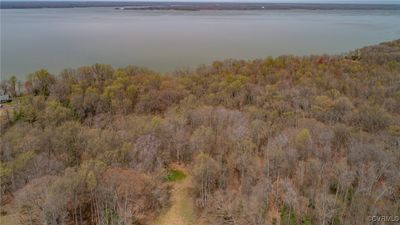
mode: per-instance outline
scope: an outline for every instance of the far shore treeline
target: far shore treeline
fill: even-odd
[[[195,2],[191,1],[183,2],[177,2],[137,1],[0,1],[0,9],[24,9],[47,8],[76,8],[99,7],[115,7],[116,9],[131,10],[183,10],[187,11],[210,10],[396,10],[400,9],[400,4],[391,4],[386,2],[382,2],[378,4],[364,3],[283,3],[253,2]]]

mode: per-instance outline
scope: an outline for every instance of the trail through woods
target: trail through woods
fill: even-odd
[[[192,185],[191,181],[191,177],[188,175],[185,179],[177,182],[174,182],[171,197],[171,205],[169,209],[165,213],[161,214],[159,218],[156,221],[154,225],[196,225],[196,219],[192,200],[189,195],[189,191]]]

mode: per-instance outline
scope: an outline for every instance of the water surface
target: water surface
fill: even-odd
[[[29,73],[41,68],[47,68],[53,73],[57,73],[64,68],[70,68],[97,63],[104,63],[119,67],[130,64],[147,67],[163,72],[185,67],[192,67],[215,60],[228,58],[249,59],[286,54],[300,55],[317,54],[337,54],[368,45],[400,38],[400,10],[293,10],[253,11],[201,11],[193,12],[171,11],[123,11],[112,8],[72,8],[68,9],[1,9],[1,78],[5,79],[14,74],[22,79]]]

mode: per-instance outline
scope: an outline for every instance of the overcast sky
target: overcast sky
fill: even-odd
[[[177,2],[181,1],[188,2],[192,1],[199,2],[261,2],[282,3],[375,3],[373,4],[380,3],[386,3],[384,4],[391,3],[400,4],[400,0],[0,0],[1,1],[143,1],[141,2],[148,1],[158,1]]]
[[[284,2],[297,3],[295,2],[302,3],[316,3],[314,2],[323,3],[372,3],[370,2],[378,3],[391,2],[400,3],[400,0],[149,0],[152,1],[188,1],[209,2],[219,2],[223,1],[230,2],[264,2],[279,3]],[[118,0],[121,1],[136,1],[134,0]],[[140,1],[150,1],[148,0],[137,0]]]

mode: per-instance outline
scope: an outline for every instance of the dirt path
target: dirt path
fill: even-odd
[[[161,214],[159,218],[156,221],[154,225],[195,225],[196,219],[192,200],[189,195],[189,191],[191,187],[191,177],[187,176],[184,180],[173,183],[173,188],[171,198],[171,205],[169,209],[165,213]]]
[[[1,206],[0,205],[1,213],[6,212],[8,213],[4,215],[0,215],[0,225],[20,225],[18,216],[18,212],[16,210],[15,202],[13,201]]]

